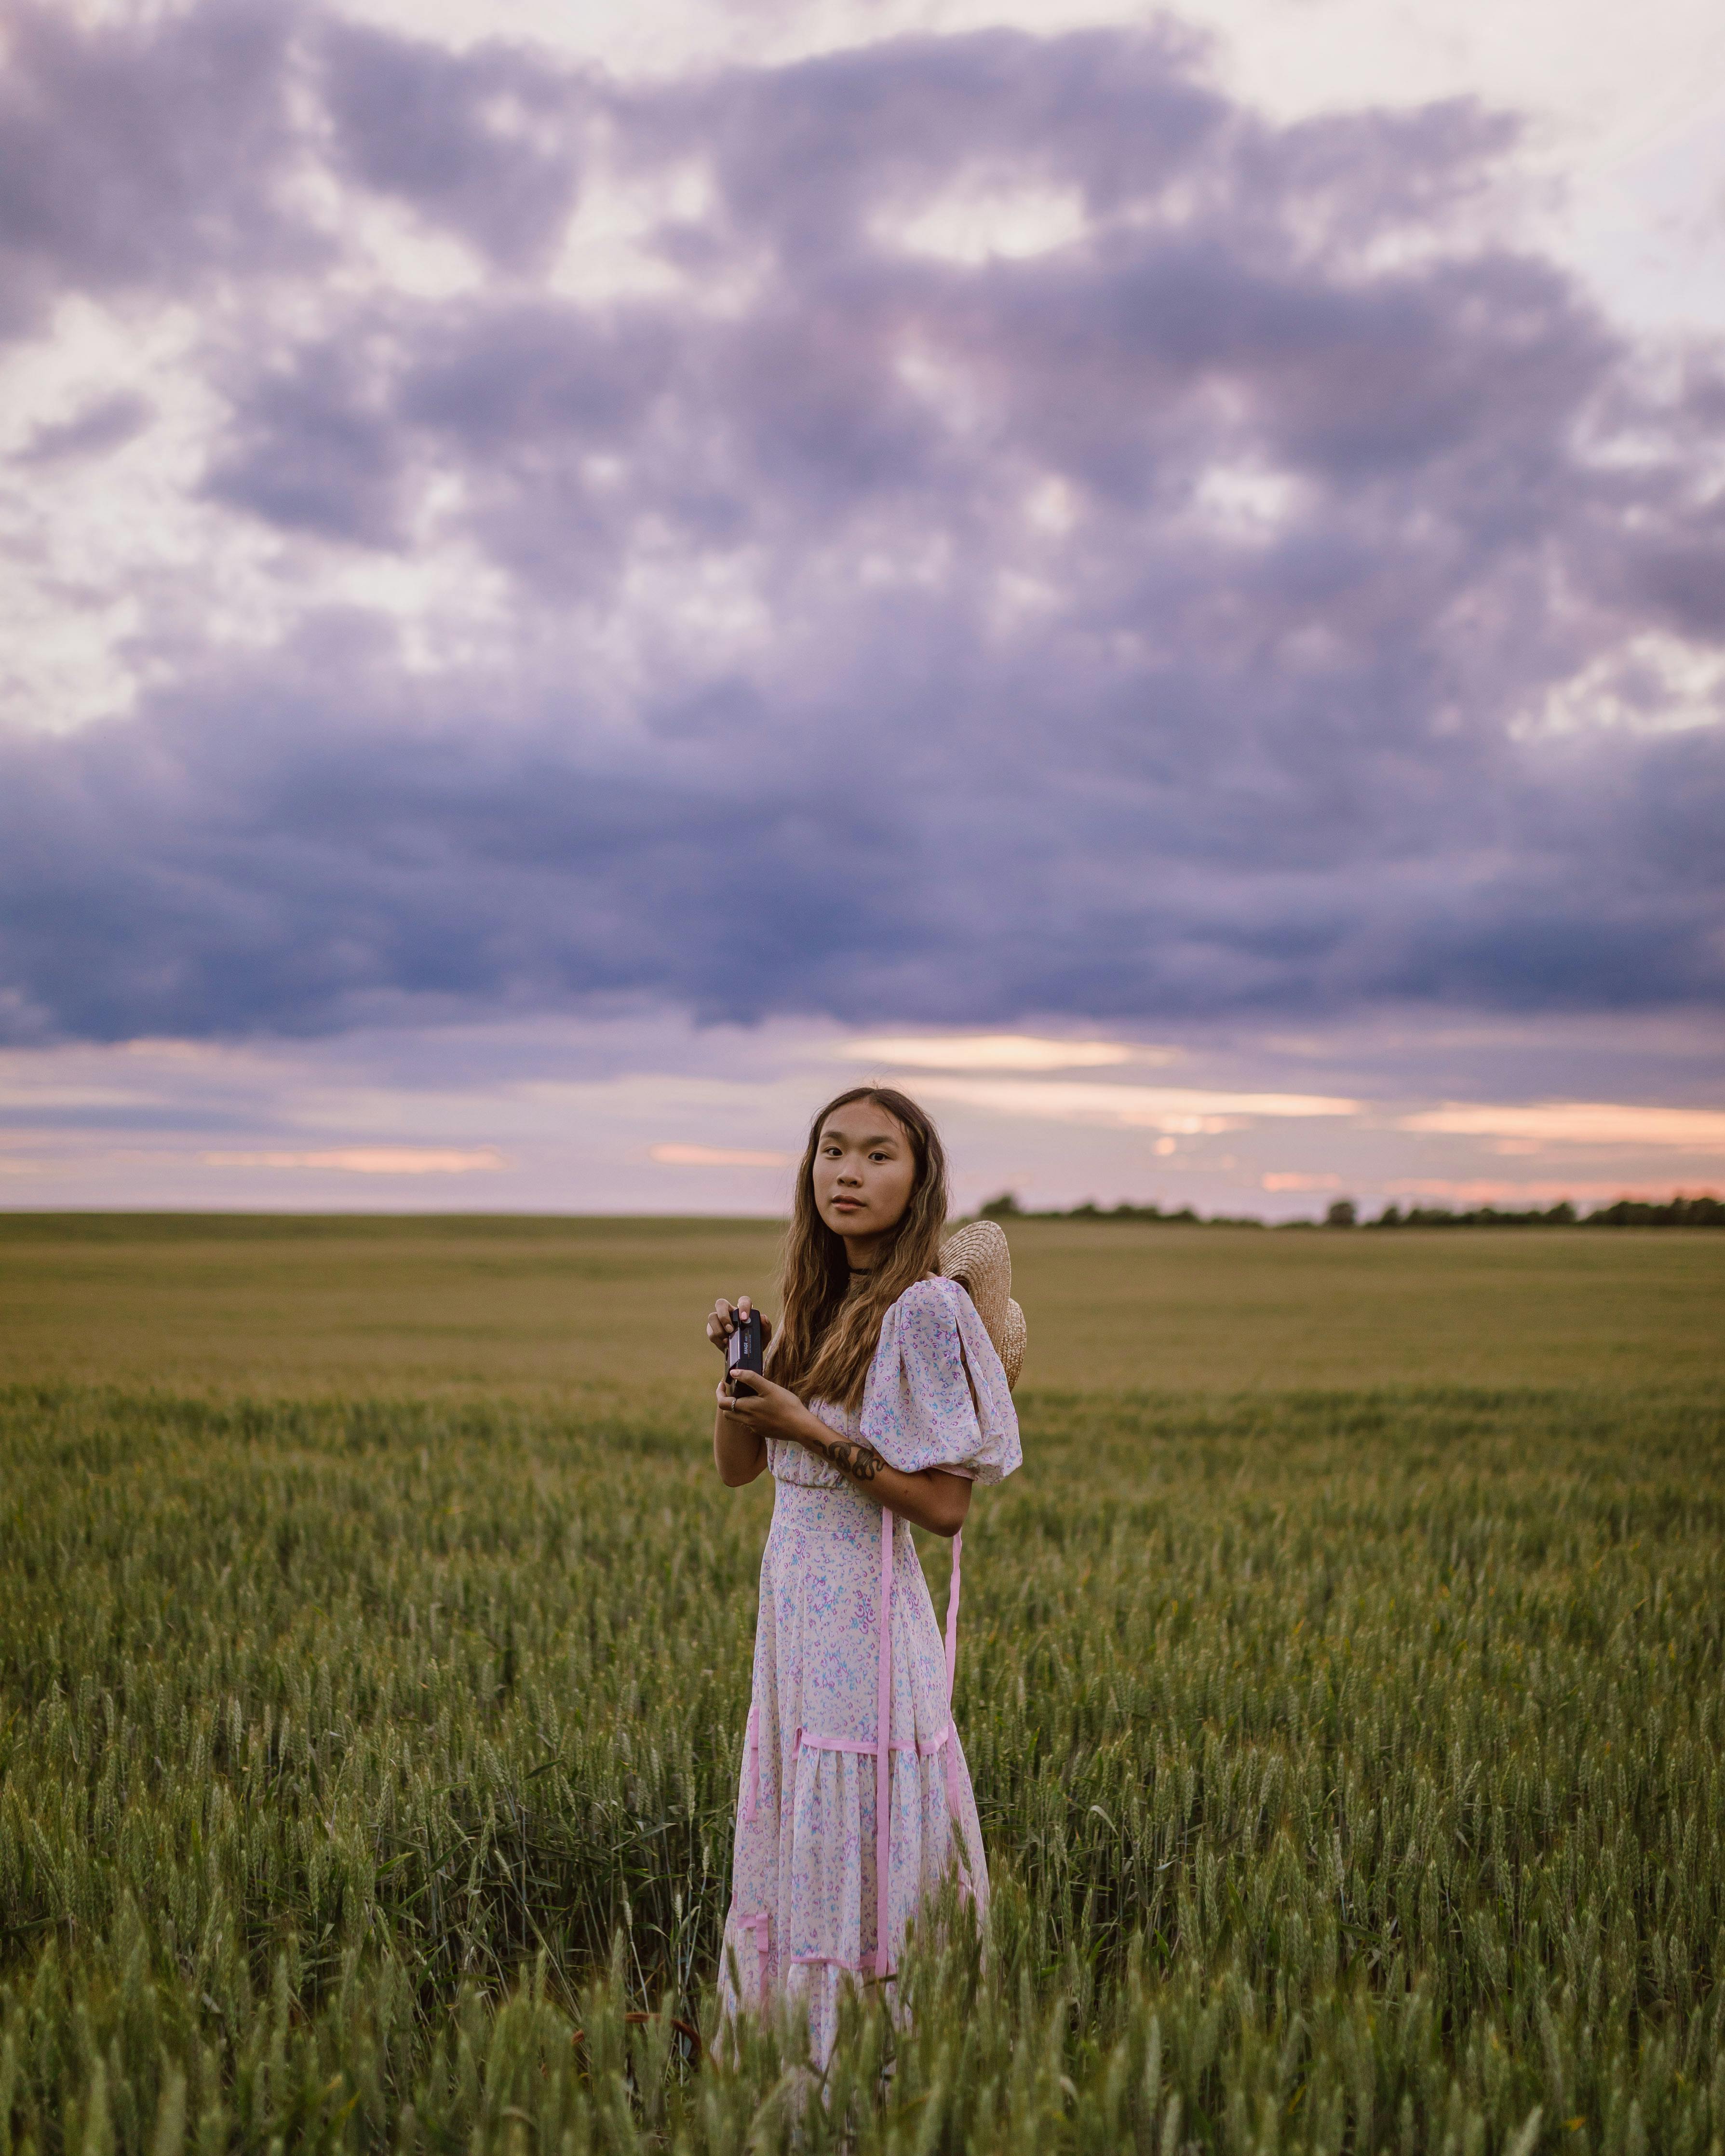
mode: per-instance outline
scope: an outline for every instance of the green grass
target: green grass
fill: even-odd
[[[1702,1317],[1712,1259],[1686,1237],[1447,1238],[1372,1274],[1382,1238],[1173,1236],[1107,1228],[1014,1237],[1045,1374],[1023,1394],[1026,1471],[978,1502],[968,1537],[958,1702],[997,1887],[986,1952],[957,1921],[906,1971],[906,2027],[861,2000],[819,2097],[797,2065],[795,2030],[758,2031],[734,2066],[695,2068],[664,2009],[709,2027],[767,1491],[722,1491],[706,1457],[705,1359],[670,1329],[766,1250],[758,1229],[641,1224],[11,1224],[6,1366],[0,1408],[0,2156],[200,2149],[1080,2151],[1720,2152],[1725,2129],[1725,1397]],[[567,1362],[596,1308],[634,1325],[639,1377]],[[1133,1386],[1150,1338],[1182,1383]],[[1444,1342],[1458,1367],[1440,1383],[1419,1340]],[[1573,1344],[1560,1354],[1538,1329],[1562,1307]],[[1313,1383],[1270,1388],[1272,1359]],[[1472,1242],[1484,1286],[1450,1251]]]

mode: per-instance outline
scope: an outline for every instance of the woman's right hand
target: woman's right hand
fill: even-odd
[[[706,1334],[710,1342],[722,1353],[739,1320],[746,1321],[752,1308],[751,1296],[744,1292],[734,1306],[723,1298],[718,1299],[706,1322]],[[763,1315],[761,1319],[762,1348],[771,1341],[773,1331],[772,1321]]]

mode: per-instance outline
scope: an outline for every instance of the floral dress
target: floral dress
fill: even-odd
[[[951,1867],[980,1906],[988,1886],[973,1794],[950,1708],[956,1644],[962,1537],[954,1537],[945,1646],[908,1526],[800,1445],[768,1440],[776,1506],[762,1565],[752,1688],[739,1790],[732,1891],[721,1966],[724,2017],[788,1996],[807,2003],[813,2057],[823,2066],[830,2051],[844,1984],[853,1976],[891,1976],[907,1929]],[[812,1411],[836,1434],[861,1440],[906,1473],[935,1467],[996,1483],[1022,1462],[1016,1416],[998,1353],[963,1288],[942,1277],[916,1282],[887,1311],[858,1413],[815,1401]]]

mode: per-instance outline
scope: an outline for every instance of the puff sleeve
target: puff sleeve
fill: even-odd
[[[967,1292],[955,1281],[937,1277],[916,1283],[889,1309],[883,1321],[880,1342],[868,1376],[860,1418],[860,1438],[901,1472],[939,1468],[964,1474],[980,1484],[997,1483],[1022,1464],[1016,1412],[999,1355]]]

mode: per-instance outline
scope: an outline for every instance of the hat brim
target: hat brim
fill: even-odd
[[[990,1337],[1011,1386],[1015,1385],[1025,1350],[1028,1332],[1022,1308],[1011,1298],[1011,1260],[1006,1236],[996,1221],[977,1221],[961,1229],[942,1246],[938,1264],[941,1273],[963,1286]]]

